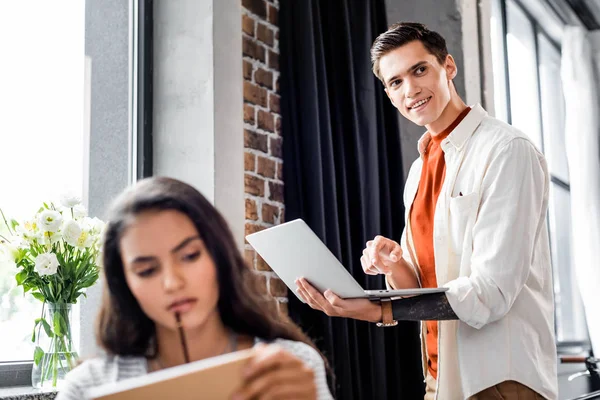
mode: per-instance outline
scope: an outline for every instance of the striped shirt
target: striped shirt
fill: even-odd
[[[85,361],[69,373],[55,400],[87,400],[86,391],[90,388],[143,375],[148,373],[148,366],[146,357],[132,356],[120,356],[109,355]],[[318,400],[326,400],[333,399],[328,388],[324,364],[323,360],[316,350],[305,343],[281,339],[276,339],[275,343],[300,359],[314,371]]]

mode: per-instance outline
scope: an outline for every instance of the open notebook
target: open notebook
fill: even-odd
[[[190,400],[205,399],[224,400],[230,398],[236,390],[240,388],[243,382],[242,371],[245,365],[253,353],[253,349],[247,349],[204,360],[197,361],[167,369],[154,372],[141,376],[92,388],[87,391],[87,398],[101,400],[126,400],[141,399],[150,400],[167,399]]]

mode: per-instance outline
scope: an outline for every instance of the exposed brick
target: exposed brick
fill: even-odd
[[[285,210],[283,207],[280,212],[280,223],[284,223],[285,221]]]
[[[270,138],[270,154],[274,157],[278,158],[282,158],[282,139],[280,138],[272,138],[274,137]]]
[[[270,291],[271,295],[275,297],[287,297],[287,293],[288,291],[287,287],[283,282],[283,281],[278,278],[271,278],[269,283]]]
[[[269,188],[270,194],[269,198],[270,200],[283,203],[284,202],[284,198],[283,189],[284,188],[283,184],[278,183],[274,182],[269,182]]]
[[[255,172],[253,171],[255,171],[256,157],[254,154],[245,151],[244,156],[244,167],[245,171]]]
[[[260,271],[272,271],[272,270],[268,264],[266,262],[260,255],[256,254],[256,269]]]
[[[245,236],[246,236],[253,233],[259,232],[266,228],[265,226],[257,224],[246,222],[245,227]]]
[[[263,46],[249,38],[243,36],[243,46],[242,44],[243,55],[252,58],[259,60],[264,63],[266,59],[266,50]]]
[[[283,315],[289,315],[288,307],[288,303],[280,302],[277,303],[279,313]]]
[[[278,93],[280,93],[280,86],[279,82],[280,82],[279,78],[276,78],[275,85],[275,91]]]
[[[253,132],[249,130],[245,129],[244,132],[244,147],[262,151],[263,153],[268,153],[268,145],[267,141],[268,139],[266,135],[259,133]]]
[[[278,12],[277,8],[270,4],[268,6],[268,16],[267,18],[270,23],[274,25],[279,26],[278,23]]]
[[[272,47],[274,43],[274,32],[267,26],[259,22],[257,25],[256,33],[256,37],[261,41],[266,44]]]
[[[277,40],[278,42],[279,38],[279,31],[278,29],[275,33],[275,40]]]
[[[269,106],[270,110],[278,114],[280,114],[280,96],[277,95],[273,93],[269,93]]]
[[[267,9],[265,0],[242,0],[242,4],[246,9],[255,14],[261,17],[266,18],[267,14]]]
[[[245,184],[245,192],[249,194],[254,195],[261,197],[264,196],[265,188],[265,182],[263,178],[253,176],[245,174],[244,180]]]
[[[254,125],[255,121],[255,109],[252,105],[248,104],[244,104],[244,122]]]
[[[250,36],[254,37],[255,35],[255,19],[250,16],[246,15],[242,15],[242,28],[243,32],[244,32]]]
[[[246,60],[244,60],[243,63],[243,73],[244,79],[249,80],[253,79],[252,78],[252,75],[253,67],[252,63]]]
[[[254,221],[258,220],[258,216],[257,207],[256,201],[255,201],[251,199],[245,199],[245,216],[246,220],[252,220]]]
[[[257,283],[258,289],[260,294],[264,294],[265,296],[268,292],[267,291],[267,277],[264,275],[258,275],[256,279],[257,279]]]
[[[271,132],[275,132],[274,119],[274,117],[272,113],[261,110],[258,110],[257,122],[258,128]]]
[[[269,68],[277,70],[279,70],[279,55],[273,51],[269,50],[269,57],[268,64]]]
[[[267,88],[272,90],[273,88],[273,73],[270,71],[265,70],[265,69],[260,68],[256,70],[255,75],[255,82],[262,86],[267,87]]]
[[[263,204],[262,207],[262,218],[263,222],[271,224],[275,224],[278,217],[279,212],[279,208],[275,206],[268,204]]]
[[[250,103],[254,104],[259,105],[266,108],[267,106],[267,90],[254,84],[250,82],[244,81],[244,100]]]
[[[278,162],[277,165],[276,179],[283,181],[283,163]]]
[[[278,133],[276,134],[281,135],[282,133],[281,122],[281,118],[277,116],[275,118],[275,133]]]
[[[268,178],[275,178],[276,166],[275,161],[264,157],[258,156],[257,161],[257,172],[258,174]]]
[[[249,249],[245,249],[244,256],[246,264],[251,268],[254,269],[255,264],[254,260],[255,261],[256,254],[254,250]]]

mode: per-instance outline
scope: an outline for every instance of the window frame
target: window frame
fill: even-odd
[[[537,93],[539,108],[539,118],[541,129],[541,135],[540,140],[542,153],[545,149],[545,144],[542,99],[541,91],[540,60],[539,35],[543,36],[560,54],[561,46],[539,23],[537,19],[531,14],[521,0],[497,0],[500,6],[500,14],[502,33],[502,47],[504,62],[504,80],[506,95],[506,114],[508,123],[512,124],[511,98],[510,91],[510,81],[507,37],[508,29],[507,6],[507,1],[511,1],[524,14],[531,24],[533,28],[534,43],[536,67]],[[591,342],[589,340],[560,340],[556,339],[556,344],[559,353],[566,352],[573,352],[573,349],[581,349],[588,352],[591,351]],[[569,192],[570,197],[570,184],[550,172],[550,182]],[[547,222],[550,223],[550,211],[547,212]],[[555,332],[557,329],[556,313],[555,315]],[[564,22],[563,18],[558,14],[556,15]],[[549,245],[552,246],[551,240]]]
[[[118,32],[129,36],[129,47],[128,56],[130,60],[129,67],[129,105],[128,110],[129,118],[127,131],[129,138],[129,183],[152,175],[152,157],[153,149],[152,145],[153,89],[153,26],[154,22],[153,13],[153,0],[129,0],[124,10],[120,9],[119,12],[127,12],[129,16],[128,32]],[[0,396],[3,388],[22,387],[31,387],[32,360],[0,361]],[[88,304],[82,300],[80,311],[82,315],[96,313],[96,305],[93,301]],[[122,7],[120,2],[105,2],[107,7]],[[81,334],[81,342],[92,339]],[[114,171],[106,170],[107,180]],[[89,149],[90,153],[95,151],[92,144]],[[84,159],[89,159],[89,155],[84,155]],[[85,190],[90,185],[84,185]],[[84,193],[85,199],[89,193]]]

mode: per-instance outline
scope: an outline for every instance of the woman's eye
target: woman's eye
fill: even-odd
[[[197,260],[200,255],[200,253],[199,251],[184,255],[183,260],[191,262]]]
[[[136,274],[141,277],[148,277],[155,273],[156,268],[152,267],[140,271]]]

